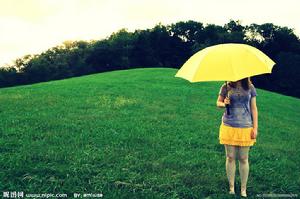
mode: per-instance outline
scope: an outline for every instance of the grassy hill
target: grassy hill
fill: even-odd
[[[176,70],[165,68],[148,68],[116,71],[31,85],[0,89],[0,194],[4,191],[21,191],[25,193],[67,193],[71,197],[76,193],[103,193],[103,198],[228,198],[228,186],[225,170],[225,154],[224,147],[218,143],[218,132],[223,110],[216,107],[216,99],[222,82],[192,83],[174,77]],[[258,89],[257,103],[259,112],[259,136],[256,143],[250,150],[250,172],[247,191],[250,198],[260,194],[278,193],[283,194],[300,194],[300,100],[294,98]],[[239,193],[240,180],[237,168],[236,192]]]

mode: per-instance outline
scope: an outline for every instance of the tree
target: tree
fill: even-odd
[[[17,71],[16,68],[9,66],[11,67],[4,67],[0,68],[0,87],[3,87],[15,85],[17,84],[17,74],[16,76]]]
[[[15,60],[11,67],[0,70],[0,86],[8,86],[38,82],[77,76],[99,72],[140,67],[171,67],[178,68],[183,65],[186,60],[195,53],[204,48],[213,45],[224,43],[246,43],[256,47],[271,57],[277,63],[273,70],[272,74],[261,75],[251,78],[257,87],[300,97],[300,93],[296,83],[299,81],[299,69],[300,42],[293,30],[287,27],[283,27],[277,26],[271,23],[267,23],[260,25],[254,23],[244,27],[239,20],[235,21],[231,20],[223,26],[212,24],[203,25],[202,23],[190,20],[185,22],[181,21],[177,23],[165,26],[160,23],[149,29],[130,32],[126,29],[122,29],[114,33],[105,39],[96,41],[66,41],[59,45],[49,49],[41,54],[33,55],[26,55]]]

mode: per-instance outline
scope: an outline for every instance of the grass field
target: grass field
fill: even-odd
[[[76,193],[102,193],[104,198],[231,198],[228,194],[228,185],[225,170],[225,154],[223,146],[218,143],[218,131],[223,110],[216,107],[216,99],[222,82],[191,83],[174,77],[176,70],[168,68],[143,68],[102,73],[56,81],[0,89],[0,196],[5,191],[21,191],[25,193],[67,193],[71,197]],[[257,103],[259,114],[259,136],[256,143],[250,150],[250,172],[247,191],[249,198],[254,198],[259,194],[297,194],[300,198],[300,99],[290,97],[258,89]],[[236,190],[238,196],[240,181],[237,167]]]

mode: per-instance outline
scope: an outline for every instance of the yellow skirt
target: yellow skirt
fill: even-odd
[[[219,138],[220,144],[225,144],[239,146],[253,146],[256,141],[256,139],[251,139],[251,133],[252,127],[248,128],[239,128],[227,126],[223,124],[223,121],[221,125],[220,124]]]

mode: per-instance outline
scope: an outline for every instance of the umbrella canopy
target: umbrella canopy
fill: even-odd
[[[230,43],[222,44],[211,46],[199,51],[189,58],[184,64],[178,71],[175,77],[180,77],[185,79],[191,82],[210,81],[236,81],[244,78],[256,75],[267,73],[271,73],[273,67],[275,63],[266,55],[262,52],[256,48],[249,45],[244,44]]]

